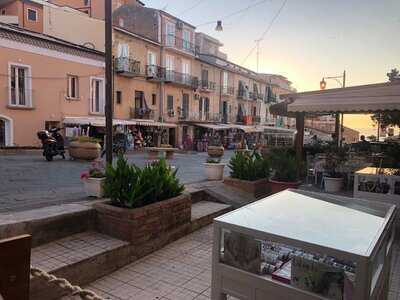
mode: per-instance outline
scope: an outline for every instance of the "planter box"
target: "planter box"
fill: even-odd
[[[270,187],[268,179],[261,179],[254,181],[252,181],[242,180],[230,177],[228,177],[224,179],[224,184],[240,189],[252,195],[257,198],[260,198],[266,196],[270,194]]]
[[[343,178],[339,178],[327,177],[325,176],[323,180],[324,180],[325,191],[331,193],[333,193],[341,191],[343,187]]]
[[[104,190],[103,186],[105,181],[105,178],[94,178],[90,177],[84,180],[84,188],[87,196],[90,197],[102,198],[104,195]]]
[[[207,180],[218,180],[218,181],[223,179],[224,171],[225,164],[219,163],[204,163],[205,173]]]
[[[136,245],[141,245],[158,238],[163,238],[179,227],[190,223],[191,219],[191,196],[184,194],[177,197],[148,205],[140,208],[132,209],[122,208],[110,205],[109,202],[97,203],[93,206],[97,212],[97,226],[99,231],[104,233],[135,244]]]
[[[100,144],[96,143],[84,142],[71,142],[68,149],[70,157],[75,158],[73,159],[89,160],[93,160],[97,159],[100,155],[101,151],[101,147]]]
[[[274,180],[270,180],[271,192],[273,194],[283,191],[287,189],[296,189],[300,186],[301,182],[302,181],[292,182],[286,182]]]

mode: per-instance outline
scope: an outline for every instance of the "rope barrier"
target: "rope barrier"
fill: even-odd
[[[75,296],[79,296],[82,300],[106,300],[95,293],[89,290],[83,289],[81,287],[73,285],[67,280],[63,278],[59,278],[40,269],[39,268],[31,267],[30,273],[33,277],[44,280],[48,283],[56,285],[62,289],[68,291],[69,295]]]

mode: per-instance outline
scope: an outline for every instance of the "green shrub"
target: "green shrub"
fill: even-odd
[[[116,166],[108,165],[106,169],[106,179],[104,187],[106,197],[110,198],[113,205],[129,208],[135,208],[144,206],[152,203],[161,201],[178,196],[184,191],[184,186],[180,184],[176,175],[177,171],[168,166],[164,158],[141,169],[134,165],[129,165],[126,159],[120,156],[117,161]]]
[[[232,178],[251,181],[256,181],[256,180],[269,177],[269,165],[267,160],[262,157],[259,153],[255,152],[251,154],[247,152],[236,152],[232,158],[230,159],[229,166],[231,170],[230,174]]]
[[[273,171],[273,179],[278,181],[289,182],[293,182],[298,180],[299,169],[300,167],[298,161],[297,163],[296,155],[294,150],[290,148],[273,148],[269,154],[268,160]]]

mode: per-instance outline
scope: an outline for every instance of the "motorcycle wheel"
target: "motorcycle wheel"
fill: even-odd
[[[46,160],[50,162],[51,161],[53,160],[53,156],[50,154],[46,154]]]

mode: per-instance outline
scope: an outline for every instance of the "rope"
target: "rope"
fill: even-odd
[[[83,289],[81,287],[72,285],[70,282],[63,278],[58,278],[55,276],[46,272],[46,271],[31,266],[30,274],[34,277],[44,280],[48,283],[56,285],[62,289],[68,291],[69,294],[75,296],[80,296],[81,299],[86,300],[106,300],[95,293],[89,290]]]

